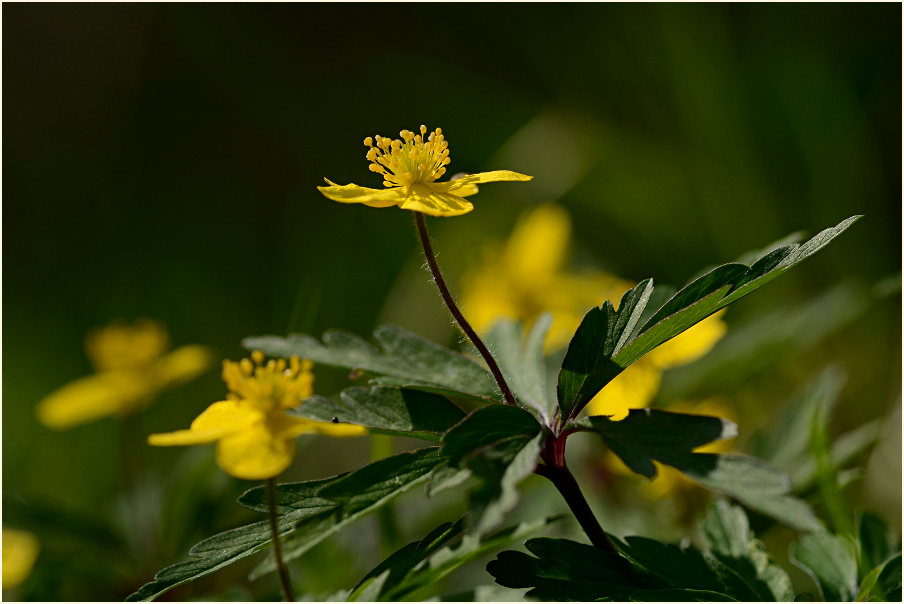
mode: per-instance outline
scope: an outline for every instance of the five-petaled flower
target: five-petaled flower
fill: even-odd
[[[368,148],[366,157],[371,163],[368,169],[383,176],[385,189],[366,188],[353,184],[339,185],[325,178],[329,186],[317,187],[328,199],[344,203],[361,203],[371,207],[383,208],[395,206],[439,217],[455,216],[467,213],[473,209],[473,205],[464,198],[478,192],[478,184],[501,181],[527,181],[533,178],[513,171],[501,170],[466,175],[443,182],[436,182],[446,171],[446,166],[450,163],[448,145],[440,128],[427,135],[427,127],[421,124],[419,135],[407,130],[400,131],[401,140],[379,136],[367,137],[363,142]]]
[[[169,343],[168,333],[162,325],[149,319],[140,319],[130,325],[117,323],[90,332],[85,339],[86,353],[97,370],[96,374],[75,380],[57,390],[41,400],[36,408],[37,417],[42,424],[53,429],[65,429],[109,415],[127,415],[142,410],[163,390],[197,377],[211,365],[212,355],[206,347],[196,345],[184,346],[166,354]]]
[[[318,421],[287,414],[312,395],[313,376],[310,361],[292,357],[288,363],[283,359],[264,361],[264,354],[255,350],[250,359],[244,359],[239,362],[224,361],[222,376],[230,391],[227,400],[213,403],[192,422],[189,429],[148,436],[150,445],[161,446],[193,445],[217,442],[216,460],[219,466],[230,475],[247,480],[261,480],[275,477],[290,465],[296,450],[295,437],[306,433],[318,433],[336,437],[358,436],[366,433],[366,429],[356,425]]]

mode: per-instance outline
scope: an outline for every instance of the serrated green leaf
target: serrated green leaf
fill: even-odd
[[[367,575],[360,585],[388,569],[392,570],[389,578],[382,583],[381,590],[371,599],[383,601],[399,601],[407,598],[421,588],[434,584],[458,568],[481,557],[495,549],[519,541],[528,535],[544,528],[558,518],[549,518],[505,528],[482,538],[475,535],[462,535],[462,521],[452,525],[446,524],[436,529],[422,541],[409,544],[398,551]],[[352,599],[363,600],[365,594],[352,592]]]
[[[723,419],[698,415],[682,414],[650,409],[630,410],[628,417],[620,421],[613,421],[604,416],[595,416],[570,423],[566,428],[592,431],[600,434],[611,449],[631,470],[651,478],[656,474],[655,461],[674,467],[706,488],[731,496],[750,508],[767,515],[800,530],[816,531],[824,528],[809,506],[802,500],[789,496],[790,480],[786,475],[761,460],[746,456],[703,453],[694,453],[693,449],[718,439],[734,436],[737,432],[734,424]]]
[[[723,500],[719,500],[709,507],[701,527],[706,548],[721,562],[734,571],[762,601],[789,601],[793,599],[794,593],[790,577],[782,568],[774,564],[760,541],[755,539],[750,532],[747,516],[740,507],[734,506]]]
[[[444,397],[424,392],[383,387],[367,388],[354,387],[343,390],[339,402],[320,396],[308,398],[299,408],[298,415],[322,421],[338,421],[361,425],[376,433],[406,436],[438,441],[443,433],[464,417],[464,413]]]
[[[306,334],[292,334],[285,338],[277,336],[262,336],[246,338],[242,343],[246,348],[260,350],[271,356],[285,357],[296,356],[309,359],[316,363],[372,373],[378,376],[370,381],[372,385],[406,387],[479,400],[498,402],[503,400],[496,384],[490,372],[472,359],[432,342],[398,326],[384,325],[375,329],[374,336],[380,347],[376,347],[355,335],[339,330],[330,330],[324,333],[322,342]]]
[[[501,319],[495,323],[490,331],[484,338],[485,344],[489,347],[517,401],[526,408],[534,410],[543,423],[549,424],[549,412],[552,406],[547,390],[546,381],[546,368],[543,355],[543,344],[552,320],[552,315],[544,312],[534,322],[528,334],[524,338],[521,323],[508,319]]]
[[[894,553],[895,538],[887,524],[878,516],[868,512],[863,512],[860,517],[858,534],[859,538],[859,566],[861,575],[865,575],[869,571],[877,567]]]
[[[499,585],[511,588],[531,588],[527,596],[543,601],[591,601],[603,598],[617,600],[627,600],[632,593],[640,589],[667,587],[663,583],[647,577],[642,571],[635,575],[625,576],[620,571],[624,561],[603,549],[563,539],[538,538],[529,540],[525,545],[533,556],[521,552],[503,551],[487,565],[487,570]]]
[[[637,335],[616,351],[616,343],[621,339],[622,333],[616,333],[617,317],[609,302],[588,312],[572,339],[559,375],[557,393],[562,416],[566,421],[576,416],[599,391],[622,371],[648,352],[716,312],[767,283],[820,249],[860,217],[855,215],[834,227],[823,231],[802,245],[790,245],[771,251],[749,266],[737,262],[717,267],[687,284],[649,317],[637,331]],[[655,297],[655,289],[648,297]]]
[[[517,483],[534,471],[539,453],[542,428],[535,418],[528,412],[518,407],[507,405],[496,405],[477,409],[444,435],[441,454],[447,457],[449,466],[468,469],[475,476],[481,479],[481,483],[470,493],[473,526],[476,533],[482,534],[495,527],[502,521],[504,514],[517,504],[518,498]]]
[[[315,516],[306,517],[283,542],[283,558],[287,561],[297,558],[325,539],[366,514],[374,511],[394,498],[425,482],[432,470],[445,460],[434,447],[399,454],[376,462],[324,484],[312,495],[318,500],[326,500],[333,503],[333,507]],[[305,506],[312,496],[304,483],[290,483],[276,486],[277,499],[280,509],[293,509],[297,506]],[[239,499],[239,503],[251,509],[266,512],[267,506],[265,488],[257,487],[243,494]],[[252,580],[276,569],[272,556],[268,557],[251,572]]]
[[[674,466],[693,467],[692,458],[694,449],[712,442],[737,436],[737,427],[733,422],[720,418],[671,412],[652,409],[631,409],[627,417],[619,421],[613,421],[607,416],[588,417],[568,425],[567,429],[571,428],[595,432],[601,436],[613,452],[632,470],[652,479],[657,473],[653,460]]]
[[[853,601],[858,592],[857,562],[853,546],[847,539],[828,533],[818,533],[805,536],[790,546],[789,551],[791,561],[810,575],[817,585],[825,601]]]
[[[126,598],[127,601],[151,601],[178,585],[197,579],[261,551],[271,545],[271,532],[269,521],[265,520],[217,534],[196,544],[188,553],[192,559],[166,567],[155,575],[154,580],[144,585],[137,591]],[[280,505],[281,515],[278,520],[278,529],[281,536],[292,531],[297,523],[304,518],[316,517],[335,506],[333,502],[316,497],[316,492],[335,478],[306,482],[304,490],[307,496],[295,506],[288,508]]]

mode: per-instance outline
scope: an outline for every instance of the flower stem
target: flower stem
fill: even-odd
[[[583,530],[593,545],[606,551],[619,561],[619,565],[624,573],[629,574],[633,572],[627,561],[620,555],[595,517],[576,480],[565,463],[564,453],[565,437],[557,437],[550,435],[541,456],[546,463],[537,465],[534,472],[549,479],[561,494]]]
[[[291,602],[296,602],[293,592],[287,570],[283,561],[281,545],[277,522],[275,484],[275,479],[271,478],[266,481],[268,496],[269,517],[274,551],[274,556],[283,590],[286,601]]]
[[[446,305],[462,330],[477,349],[487,364],[502,392],[505,401],[509,404],[516,405],[515,399],[496,362],[485,345],[467,321],[455,303],[440,272],[432,247],[424,216],[421,212],[414,211],[416,224],[419,236],[427,261],[435,282]]]

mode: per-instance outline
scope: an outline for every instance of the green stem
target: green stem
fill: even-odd
[[[413,211],[419,236],[427,262],[443,300],[461,329],[474,345],[485,361],[499,386],[505,400],[508,404],[516,405],[515,399],[496,362],[485,345],[467,321],[456,304],[442,276],[435,257],[423,213]]]
[[[268,498],[269,516],[275,560],[286,601],[291,602],[296,601],[293,592],[287,570],[283,560],[281,542],[279,536],[276,507],[275,478],[271,478],[266,481],[266,486],[268,494]]]

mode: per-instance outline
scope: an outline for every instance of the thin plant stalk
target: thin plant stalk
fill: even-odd
[[[429,267],[442,298],[461,329],[477,349],[487,364],[501,390],[506,403],[516,405],[515,399],[496,362],[485,345],[467,321],[456,304],[442,276],[435,257],[423,213],[414,211],[415,219],[421,244]]]
[[[274,553],[275,560],[282,587],[286,601],[291,602],[296,602],[290,580],[282,555],[282,548],[278,528],[276,508],[275,479],[271,478],[266,481],[266,486],[268,494],[268,498],[269,516]]]

